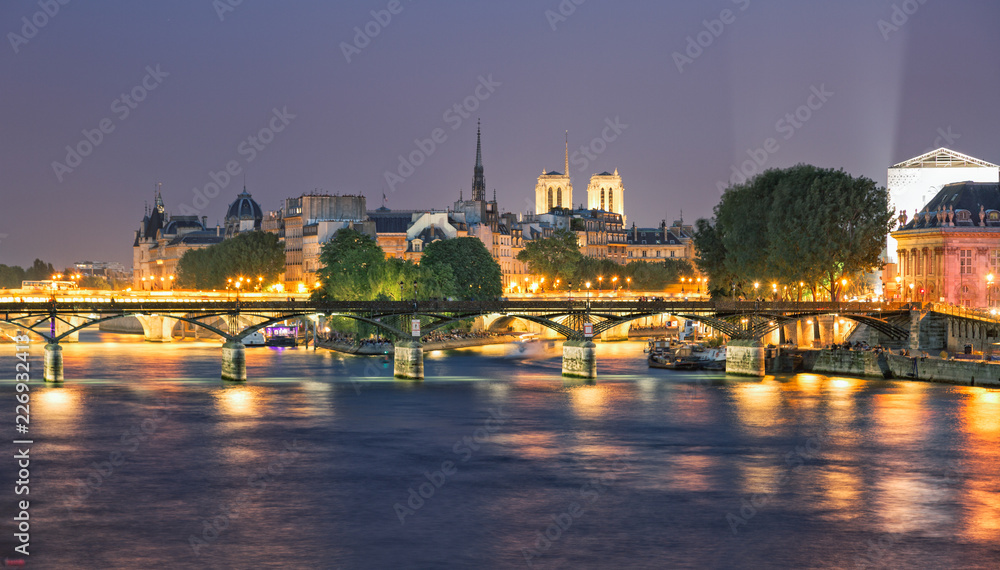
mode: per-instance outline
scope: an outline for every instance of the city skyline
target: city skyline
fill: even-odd
[[[886,185],[886,167],[940,145],[994,162],[1000,155],[997,117],[983,113],[1000,84],[1000,77],[945,64],[975,54],[982,69],[995,69],[999,41],[990,30],[1000,8],[988,2],[966,2],[960,11],[930,2],[902,13],[899,2],[811,7],[740,0],[682,7],[560,3],[490,5],[375,3],[345,7],[313,3],[282,7],[203,2],[161,7],[115,3],[86,8],[61,3],[55,15],[35,18],[39,3],[6,4],[0,9],[7,43],[1,56],[12,80],[6,87],[3,193],[24,211],[46,211],[45,225],[8,207],[0,223],[0,264],[29,265],[36,256],[61,267],[84,258],[127,262],[136,218],[159,182],[169,211],[180,214],[183,204],[217,224],[244,185],[265,210],[275,210],[286,197],[311,192],[366,195],[374,209],[385,191],[392,209],[444,208],[468,190],[478,120],[482,120],[486,194],[495,190],[503,212],[534,210],[534,188],[541,170],[563,170],[565,131],[569,130],[570,176],[580,190],[592,174],[619,169],[626,187],[625,209],[639,226],[708,216],[734,169],[755,158],[762,168],[808,163],[847,170]],[[200,209],[194,193],[214,180],[229,182]],[[87,150],[86,140],[94,148],[74,166],[66,146]],[[579,150],[589,145],[594,159]]]

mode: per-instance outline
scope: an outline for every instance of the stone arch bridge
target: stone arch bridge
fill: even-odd
[[[422,336],[465,319],[489,315],[521,318],[551,329],[566,338],[563,349],[563,374],[589,378],[596,377],[596,357],[592,337],[640,318],[663,315],[700,321],[739,344],[758,345],[761,338],[786,323],[813,316],[833,314],[865,324],[890,339],[905,340],[912,329],[897,324],[914,309],[913,304],[893,303],[778,303],[717,300],[689,301],[617,299],[535,299],[470,301],[337,301],[321,303],[309,301],[237,301],[217,299],[151,299],[126,297],[68,301],[0,302],[1,321],[37,334],[45,340],[45,380],[63,381],[61,343],[71,340],[82,330],[110,320],[133,315],[142,322],[148,340],[168,340],[172,325],[181,320],[219,335],[225,341],[222,347],[222,379],[240,381],[247,379],[242,338],[265,327],[287,319],[338,316],[370,324],[396,339],[395,375],[407,378],[423,378]],[[419,337],[411,335],[410,321],[416,317],[423,321]],[[216,325],[221,317],[229,324],[226,330]]]

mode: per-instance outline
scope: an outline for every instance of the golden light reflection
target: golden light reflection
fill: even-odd
[[[816,481],[822,492],[821,497],[815,506],[829,517],[840,520],[850,520],[857,516],[862,507],[861,495],[860,490],[864,486],[856,468],[846,467],[826,469],[816,474]]]
[[[982,475],[996,473],[997,454],[1000,447],[1000,392],[980,387],[960,387],[955,389],[965,397],[960,412],[962,430],[966,436],[965,456],[961,461],[961,472],[969,475],[960,477],[964,485],[963,494],[967,505],[962,526],[962,533],[966,539],[996,543],[1000,538],[1000,509],[995,476]]]
[[[570,401],[573,411],[582,418],[591,419],[601,418],[604,414],[607,387],[601,385],[577,386],[570,390]]]
[[[246,386],[229,386],[221,390],[216,396],[218,406],[221,412],[227,415],[236,416],[247,416],[256,414],[258,405],[259,389]]]
[[[50,422],[74,420],[80,414],[80,393],[74,389],[67,389],[63,387],[53,387],[31,392],[31,399],[30,403],[31,411],[39,417],[39,424],[46,425]]]
[[[685,492],[704,492],[713,490],[709,475],[718,468],[715,464],[716,459],[708,455],[684,454],[676,457],[670,462],[669,475],[669,487],[672,492],[680,491]]]
[[[780,384],[774,381],[774,377],[766,377],[760,383],[749,382],[736,385],[733,390],[737,411],[737,417],[747,428],[771,428],[781,424],[781,420],[778,415],[781,404]]]

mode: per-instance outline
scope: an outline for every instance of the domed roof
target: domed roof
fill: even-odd
[[[238,195],[236,200],[229,206],[226,216],[227,221],[232,220],[247,219],[262,220],[263,216],[262,210],[258,203],[252,199],[251,194],[247,193],[245,187],[243,192]]]
[[[174,235],[180,233],[184,233],[180,230],[197,231],[201,231],[205,230],[204,226],[198,221],[196,216],[171,216],[170,220],[163,229],[163,235]]]

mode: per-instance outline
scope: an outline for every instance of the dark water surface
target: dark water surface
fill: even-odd
[[[424,382],[394,381],[390,362],[301,349],[247,349],[249,383],[231,386],[219,381],[220,347],[209,343],[147,344],[125,336],[85,333],[81,343],[64,346],[66,384],[54,388],[33,380],[31,408],[31,553],[28,568],[482,568],[513,567],[566,568],[854,568],[859,567],[1000,568],[1000,392],[985,388],[898,381],[876,381],[805,374],[750,380],[717,374],[646,369],[640,343],[603,344],[598,347],[600,378],[592,384],[562,380],[558,345],[519,351],[503,346],[427,354]],[[10,455],[1,461],[3,531],[0,556],[12,556],[16,466]],[[4,344],[1,425],[13,436],[13,346]],[[41,378],[41,344],[33,347],[33,378]]]

